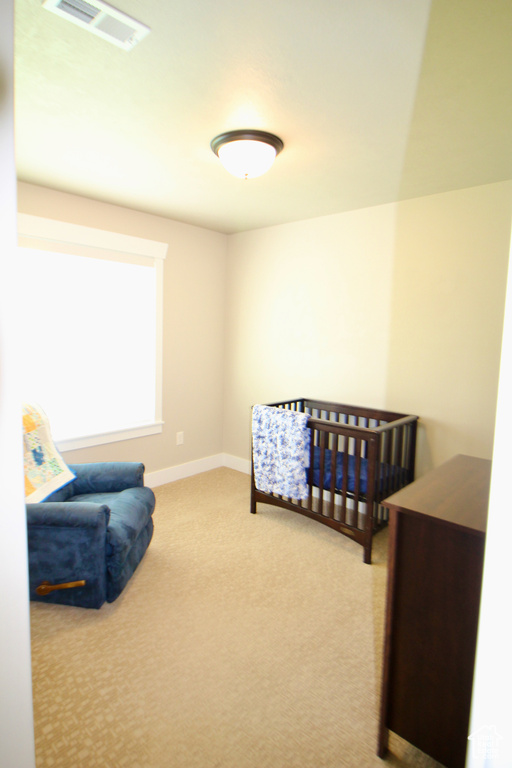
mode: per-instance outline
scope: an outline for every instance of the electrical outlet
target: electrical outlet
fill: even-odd
[[[176,433],[176,445],[183,445],[184,443],[184,432],[182,431]]]

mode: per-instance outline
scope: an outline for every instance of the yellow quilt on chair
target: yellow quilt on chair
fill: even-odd
[[[25,500],[32,503],[42,501],[52,493],[73,480],[75,476],[66,464],[55,446],[52,439],[48,420],[42,408],[36,404],[23,404],[24,456],[25,486]]]

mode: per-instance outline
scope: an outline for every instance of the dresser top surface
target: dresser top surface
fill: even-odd
[[[389,509],[429,516],[447,524],[460,526],[476,532],[485,532],[486,526],[492,461],[490,460],[459,454],[381,502]]]

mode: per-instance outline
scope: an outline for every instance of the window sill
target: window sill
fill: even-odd
[[[91,435],[87,435],[74,438],[59,440],[55,441],[59,451],[64,452],[110,443],[158,434],[162,432],[163,422],[155,422],[155,423],[109,432]]]

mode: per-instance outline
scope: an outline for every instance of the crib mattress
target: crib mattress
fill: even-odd
[[[398,474],[406,478],[406,470],[395,466],[382,463],[378,465],[380,469],[379,491],[383,490],[386,482],[395,483]],[[349,453],[347,465],[347,492],[355,494],[356,484],[356,457]],[[343,487],[345,453],[336,451],[336,468],[335,489],[341,491]],[[332,453],[331,449],[325,449],[323,489],[329,490],[331,486],[332,472]],[[366,495],[368,482],[368,459],[360,458],[359,494]],[[320,467],[321,449],[316,445],[313,450],[313,473],[312,482],[314,486],[320,487]]]

